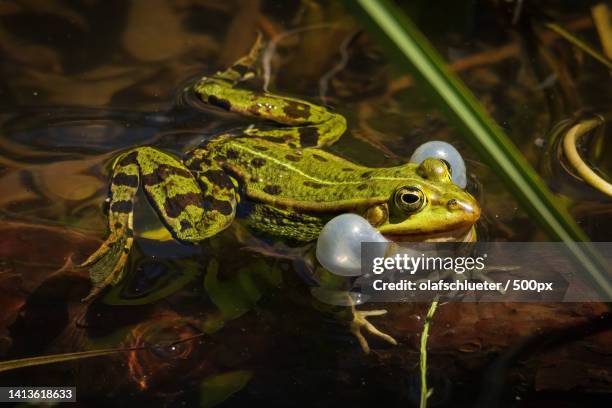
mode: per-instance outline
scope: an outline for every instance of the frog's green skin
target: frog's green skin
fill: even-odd
[[[452,183],[449,170],[441,160],[428,159],[419,165],[411,163],[389,168],[369,168],[355,164],[321,149],[339,139],[346,129],[346,122],[343,117],[324,108],[301,100],[269,94],[261,94],[238,88],[236,84],[253,75],[251,68],[256,60],[258,46],[253,51],[230,68],[209,78],[204,78],[195,85],[195,92],[203,102],[246,116],[276,122],[278,126],[256,124],[240,131],[221,135],[186,154],[182,160],[151,147],[139,147],[124,153],[115,160],[110,191],[109,225],[110,235],[103,245],[83,264],[89,266],[94,287],[91,297],[107,285],[117,283],[123,277],[123,268],[133,240],[133,203],[138,187],[142,186],[148,199],[175,237],[183,242],[199,242],[220,232],[230,225],[238,212],[248,225],[260,232],[296,241],[306,242],[314,240],[327,220],[336,215],[349,212],[363,215],[384,234],[415,240],[431,238],[460,237],[470,230],[480,214],[479,206],[472,196]],[[417,189],[422,200],[412,204],[401,201],[419,198],[405,188]]]

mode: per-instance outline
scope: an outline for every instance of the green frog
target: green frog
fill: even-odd
[[[135,196],[140,186],[166,227],[179,242],[198,243],[223,231],[238,217],[255,232],[282,239],[303,243],[313,242],[328,220],[342,213],[355,213],[363,216],[385,236],[403,240],[462,239],[469,235],[480,214],[479,205],[471,195],[452,183],[450,169],[444,161],[431,158],[419,164],[412,163],[386,168],[368,168],[322,150],[338,140],[347,129],[344,117],[325,108],[299,99],[241,89],[240,82],[254,77],[261,45],[259,40],[249,54],[238,60],[233,66],[210,77],[204,77],[194,85],[194,92],[204,103],[258,120],[256,124],[218,136],[178,158],[152,147],[136,147],[119,155],[114,161],[110,186],[108,225],[110,233],[104,243],[81,266],[89,267],[93,288],[86,300],[91,299],[107,286],[117,284],[124,277],[124,267],[133,243],[133,212]],[[378,330],[366,320],[366,316],[381,315],[383,311],[359,311],[353,308],[354,316],[352,328],[363,346],[365,341],[360,332],[362,328],[392,343],[394,339]]]

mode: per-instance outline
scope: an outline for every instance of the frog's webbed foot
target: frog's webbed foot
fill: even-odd
[[[82,301],[85,302],[89,301],[96,297],[105,287],[116,284],[123,278],[125,266],[133,243],[133,238],[128,230],[114,230],[103,244],[84,262],[79,267],[89,267],[90,276],[93,286],[90,292]]]
[[[371,316],[378,316],[385,315],[388,311],[383,309],[377,310],[361,311],[352,306],[353,319],[350,325],[351,332],[358,340],[361,347],[366,354],[370,353],[370,348],[367,340],[362,333],[362,330],[365,330],[371,334],[384,340],[393,345],[397,345],[397,341],[392,337],[376,328],[376,327],[366,319]]]
[[[247,55],[244,56],[239,59],[230,67],[225,70],[216,73],[213,78],[227,81],[233,85],[246,81],[258,76],[258,68],[259,62],[264,46],[262,35],[259,33],[255,42]]]

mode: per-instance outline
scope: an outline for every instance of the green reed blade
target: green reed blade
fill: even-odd
[[[612,280],[598,252],[589,245],[577,245],[575,241],[588,241],[588,238],[568,212],[556,203],[555,198],[521,153],[494,121],[460,79],[450,72],[442,58],[409,18],[399,9],[386,0],[349,0],[344,3],[371,28],[372,32],[381,38],[381,44],[387,47],[401,67],[411,68],[413,75],[431,91],[435,100],[444,108],[450,118],[481,157],[501,178],[527,210],[545,229],[553,239],[565,242],[573,256],[587,272],[602,295],[608,298],[612,297]]]

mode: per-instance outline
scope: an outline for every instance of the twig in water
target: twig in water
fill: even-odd
[[[324,104],[327,104],[326,100],[326,96],[328,89],[330,80],[337,74],[345,68],[347,64],[349,59],[349,55],[348,50],[350,46],[354,41],[361,33],[360,31],[346,37],[342,42],[339,48],[340,56],[340,60],[328,71],[320,78],[319,83],[319,92],[320,98]]]
[[[336,27],[338,24],[323,23],[325,24],[320,24],[299,28],[285,32],[271,39],[264,51],[262,57],[262,66],[264,83],[263,86],[264,91],[267,92],[271,81],[271,62],[272,58],[276,52],[276,48],[281,41],[289,36],[301,33],[320,29]]]

